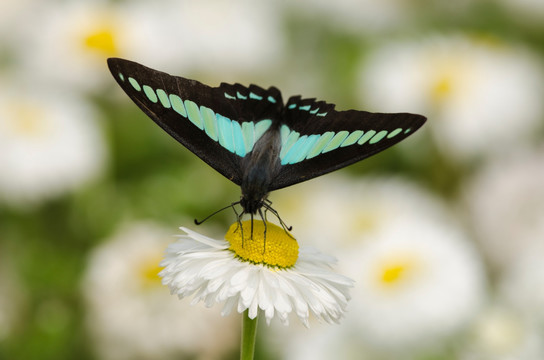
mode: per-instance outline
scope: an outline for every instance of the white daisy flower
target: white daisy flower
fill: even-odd
[[[95,90],[100,86],[111,81],[111,76],[107,70],[106,58],[114,56],[135,57],[143,52],[146,40],[138,38],[133,28],[137,25],[129,23],[123,7],[104,1],[73,1],[53,6],[47,3],[39,4],[27,14],[30,18],[26,23],[33,24],[16,30],[21,33],[17,53],[20,58],[18,63],[23,71],[32,73],[38,80],[50,85],[59,86],[58,84],[84,90]],[[126,6],[130,7],[130,1]]]
[[[527,319],[542,326],[544,323],[544,223],[542,223],[540,232],[531,245],[525,247],[521,250],[516,262],[512,263],[505,271],[500,283],[500,288],[501,294],[511,307],[515,309]]]
[[[288,315],[294,311],[304,325],[308,326],[310,314],[327,322],[338,322],[342,316],[349,299],[348,288],[352,286],[352,280],[329,271],[335,260],[309,247],[298,247],[297,241],[283,229],[271,223],[267,223],[264,237],[265,228],[262,222],[254,220],[252,233],[250,221],[244,221],[241,230],[238,223],[232,224],[223,241],[212,239],[182,227],[187,234],[168,247],[166,257],[160,264],[166,268],[159,274],[163,277],[163,284],[168,285],[172,293],[177,295],[181,298],[194,295],[192,304],[202,301],[209,307],[217,303],[224,303],[222,314],[227,315],[234,309],[240,313],[248,310],[248,318],[255,319],[261,310],[269,323],[275,316],[284,324],[288,324]]]
[[[313,333],[287,332],[285,341],[290,343],[284,357],[295,359],[290,354],[320,354],[316,359],[328,359],[334,352],[350,354],[344,358],[357,358],[354,354],[371,351],[381,354],[402,350],[425,351],[431,346],[439,346],[463,330],[478,311],[485,295],[485,276],[481,259],[453,215],[439,199],[403,179],[365,178],[354,179],[333,175],[309,182],[299,189],[281,191],[274,194],[274,205],[281,210],[282,218],[290,224],[295,224],[293,232],[319,242],[321,246],[329,245],[328,251],[334,251],[343,272],[356,281],[348,309],[349,314],[341,329],[319,329]],[[321,226],[311,226],[311,218]],[[292,191],[296,191],[296,203],[293,199]]]
[[[475,250],[455,227],[423,221],[398,222],[376,235],[374,240],[341,251],[339,255],[344,272],[356,281],[348,308],[348,314],[342,327],[312,329],[310,333],[299,329],[277,330],[275,335],[283,339],[281,358],[290,359],[331,359],[335,353],[342,359],[377,358],[418,358],[428,352],[441,352],[449,339],[467,329],[480,310],[484,294],[483,268]]]
[[[76,188],[97,175],[103,167],[105,156],[105,145],[96,123],[96,115],[79,99],[71,94],[52,91],[39,91],[39,89],[21,88],[9,83],[2,83],[0,90],[0,169],[0,201],[17,206],[32,205],[49,199]]]
[[[239,324],[235,319],[225,319],[218,316],[219,309],[206,309],[202,306],[190,306],[182,304],[170,295],[162,284],[158,274],[161,270],[159,263],[167,245],[171,240],[171,232],[154,223],[139,222],[126,225],[92,252],[84,276],[82,289],[87,307],[86,323],[99,359],[132,359],[183,358],[214,359],[223,358],[236,350]]]
[[[212,70],[223,75],[234,72],[245,72],[257,69],[267,69],[279,59],[283,50],[280,10],[275,1],[232,0],[227,2],[221,0],[189,1],[166,0],[152,3],[144,2],[133,4],[125,12],[128,24],[132,26],[132,30],[142,42],[146,50],[139,55],[139,61],[173,72],[180,69],[197,71],[201,69]]]
[[[49,83],[62,83],[86,90],[95,90],[101,86],[112,81],[105,63],[106,58],[114,56],[128,58],[171,73],[202,67],[214,69],[220,74],[270,67],[282,52],[282,41],[278,8],[270,1],[253,2],[248,0],[220,1],[178,1],[164,0],[153,2],[138,2],[78,1],[56,6],[45,5],[43,9],[31,11],[37,15],[32,21],[33,26],[22,29],[24,36],[18,41],[22,67]]]
[[[5,46],[8,42],[10,46],[14,37],[14,30],[16,31],[20,29],[22,24],[21,19],[27,16],[32,7],[37,5],[38,0],[4,0],[2,3],[2,10],[0,13],[0,46]]]
[[[423,348],[435,346],[441,341],[465,328],[475,316],[481,305],[485,291],[484,271],[477,253],[460,229],[445,223],[433,223],[426,220],[415,221],[411,219],[405,222],[400,221],[392,224],[375,237],[374,241],[361,244],[360,249],[352,249],[343,261],[351,267],[345,271],[358,282],[353,294],[354,300],[350,305],[351,316],[348,320],[354,328],[359,329],[362,340],[380,349],[394,350],[411,348]]]
[[[440,37],[436,36],[415,42],[393,43],[376,50],[364,65],[361,74],[361,96],[370,107],[385,112],[412,112],[424,114],[434,121],[428,129],[436,136],[438,146],[448,153],[460,159],[468,159],[476,155],[503,152],[525,141],[539,125],[544,115],[544,104],[541,100],[541,95],[544,91],[544,76],[541,63],[529,52],[519,47],[503,44],[493,39],[482,39],[459,36]]]
[[[374,237],[400,219],[415,219],[427,218],[432,221],[441,222],[446,218],[453,218],[437,198],[405,179],[392,177],[363,177],[355,179],[337,173],[313,180],[300,187],[292,187],[275,192],[273,198],[274,206],[281,210],[281,216],[290,224],[294,224],[293,231],[297,237],[310,239],[328,252],[336,252],[340,248],[349,248],[362,242],[373,241]],[[321,224],[317,228],[314,224]]]
[[[494,265],[500,267],[518,262],[526,249],[544,242],[544,178],[544,147],[536,151],[519,150],[513,152],[506,157],[494,161],[482,169],[466,187],[465,192],[465,198],[469,211],[469,219],[485,254]]]

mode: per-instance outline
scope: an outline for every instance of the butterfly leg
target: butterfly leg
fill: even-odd
[[[250,214],[251,220],[251,231],[250,240],[253,240],[253,219],[254,221],[253,217],[253,213]]]
[[[266,249],[266,237],[267,231],[266,212],[266,207],[265,209],[264,216],[261,208],[260,207],[258,211],[264,225],[264,234],[263,232],[264,239],[263,254],[265,253]]]
[[[238,201],[239,202],[232,203],[231,206],[233,210],[236,215],[237,221],[237,228],[233,231],[236,232],[239,230],[241,231],[242,243],[242,248],[243,246],[244,236],[244,232],[241,220],[243,213],[238,213],[238,212],[234,206],[240,202]]]

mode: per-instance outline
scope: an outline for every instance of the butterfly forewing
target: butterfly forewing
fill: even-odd
[[[280,172],[273,180],[270,190],[274,190],[298,183],[336,170],[373,155],[401,141],[419,128],[425,121],[425,117],[418,115],[405,113],[389,114],[350,110],[346,111],[334,111],[334,105],[309,99],[302,100],[298,96],[289,99],[286,107],[285,122],[282,128],[282,148],[280,154],[282,167]]]
[[[262,122],[262,120],[276,118],[281,109],[282,99],[278,89],[272,88],[265,90],[254,85],[247,88],[239,84],[232,85],[226,84],[213,88],[196,81],[170,75],[127,60],[112,58],[107,60],[110,70],[119,84],[135,103],[153,120],[178,141],[223,175],[238,185],[242,182],[242,172],[241,161],[252,149],[259,137],[270,126],[271,120]]]

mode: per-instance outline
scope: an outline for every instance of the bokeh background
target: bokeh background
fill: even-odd
[[[464,0],[452,2],[411,0],[193,1],[119,1],[3,0],[0,4],[0,359],[237,359],[239,316],[220,317],[217,311],[175,299],[160,283],[158,261],[178,229],[239,198],[239,189],[196,158],[141,113],[116,84],[106,68],[106,57],[121,56],[154,68],[217,86],[221,81],[280,87],[285,97],[301,94],[335,103],[340,110],[353,108],[379,112],[417,112],[429,117],[425,127],[403,143],[345,170],[271,194],[272,201],[301,244],[315,246],[339,259],[337,270],[356,280],[346,318],[340,325],[323,325],[314,321],[308,330],[295,323],[260,328],[258,359],[485,359],[538,360],[544,357],[544,3],[540,0]],[[211,236],[221,236],[235,217],[226,211],[196,230]]]

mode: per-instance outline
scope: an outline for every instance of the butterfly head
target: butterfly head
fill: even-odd
[[[253,192],[243,193],[240,199],[240,204],[243,209],[243,213],[250,214],[256,214],[264,206],[265,206],[268,194],[267,193]]]

